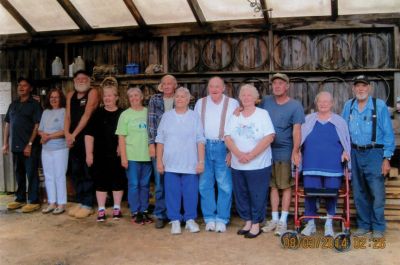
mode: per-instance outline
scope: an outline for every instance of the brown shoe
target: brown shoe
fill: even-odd
[[[75,215],[80,209],[80,205],[81,207],[80,203],[79,205],[71,207],[68,212],[68,215],[72,217],[75,217]]]
[[[40,209],[40,204],[26,204],[26,205],[22,207],[22,213],[30,213],[35,211],[39,209]]]
[[[25,206],[26,203],[22,202],[21,202],[13,201],[15,202],[11,202],[7,204],[7,209],[10,210],[15,210],[20,208],[24,206]]]
[[[75,217],[79,219],[88,217],[89,216],[94,213],[93,209],[91,208],[82,207],[75,213]]]

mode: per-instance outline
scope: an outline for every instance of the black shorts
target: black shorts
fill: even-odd
[[[107,157],[101,158],[95,157],[94,160],[93,166],[90,168],[92,177],[93,177],[95,188],[96,191],[101,191],[105,192],[110,191],[117,191],[124,190],[127,185],[127,180],[125,170],[121,165],[120,157]]]

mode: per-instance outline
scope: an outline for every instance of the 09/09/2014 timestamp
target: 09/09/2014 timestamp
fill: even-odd
[[[303,249],[336,249],[336,250],[352,248],[355,249],[384,249],[386,246],[386,241],[384,237],[380,238],[358,237],[351,237],[351,243],[347,240],[339,240],[339,238],[316,236],[309,237],[305,236],[299,237],[284,237],[281,241],[283,248],[294,249],[302,248]]]

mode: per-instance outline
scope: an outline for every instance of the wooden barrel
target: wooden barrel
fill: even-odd
[[[199,47],[195,42],[195,40],[188,41],[184,40],[178,40],[171,48],[169,54],[169,58],[170,66],[173,71],[182,72],[189,72],[196,71],[200,60],[201,54]]]
[[[240,87],[241,86],[245,84],[250,84],[254,86],[258,90],[259,94],[259,99],[262,99],[263,96],[268,95],[270,94],[268,81],[264,82],[263,80],[255,78],[247,78],[240,83]]]
[[[203,47],[201,55],[202,60],[204,64],[208,69],[218,71],[222,70],[230,66],[233,61],[234,53],[231,42],[228,41],[221,38],[217,38],[215,39],[211,39],[206,42]]]
[[[329,34],[321,37],[317,39],[315,47],[315,53],[317,65],[318,69],[327,69],[334,70],[344,68],[346,68],[348,61],[350,57],[350,46],[346,39],[337,34]]]
[[[377,34],[373,33],[364,33],[358,35],[354,40],[352,44],[351,51],[351,56],[352,62],[356,67],[363,68],[377,68],[388,67],[389,63],[388,42],[384,38]]]
[[[309,83],[306,79],[298,77],[293,77],[291,78],[290,79],[290,84],[288,93],[290,97],[301,102],[303,106],[305,113],[310,113],[312,108],[313,108],[313,93],[310,93],[310,88]],[[272,92],[272,87],[271,90]]]
[[[283,36],[279,39],[275,45],[274,50],[274,61],[278,69],[296,70],[305,67],[308,58],[306,42],[297,36],[290,35],[288,36]]]
[[[247,37],[240,39],[235,48],[235,60],[238,65],[240,70],[251,70],[263,68],[266,64],[269,58],[268,51],[268,46],[266,41],[262,37],[252,35]]]

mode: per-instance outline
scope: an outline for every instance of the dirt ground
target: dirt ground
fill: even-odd
[[[6,210],[6,203],[12,200],[12,196],[1,195],[0,200],[0,264],[37,265],[64,265],[117,264],[121,265],[130,264],[241,264],[348,264],[356,265],[373,264],[400,264],[400,230],[389,230],[387,234],[384,248],[375,249],[367,243],[365,249],[357,249],[353,246],[349,252],[339,253],[331,249],[299,247],[296,251],[282,248],[278,238],[270,234],[263,234],[255,239],[246,239],[235,234],[241,224],[240,218],[234,218],[226,233],[220,234],[209,232],[204,232],[204,223],[201,223],[202,232],[195,234],[183,231],[182,235],[174,236],[170,235],[170,227],[157,231],[152,224],[141,226],[132,224],[128,215],[128,210],[124,208],[125,217],[117,222],[109,218],[105,223],[96,223],[94,215],[84,220],[76,220],[64,214],[58,216],[44,215],[39,212],[28,214],[22,214],[19,210],[11,212]]]

